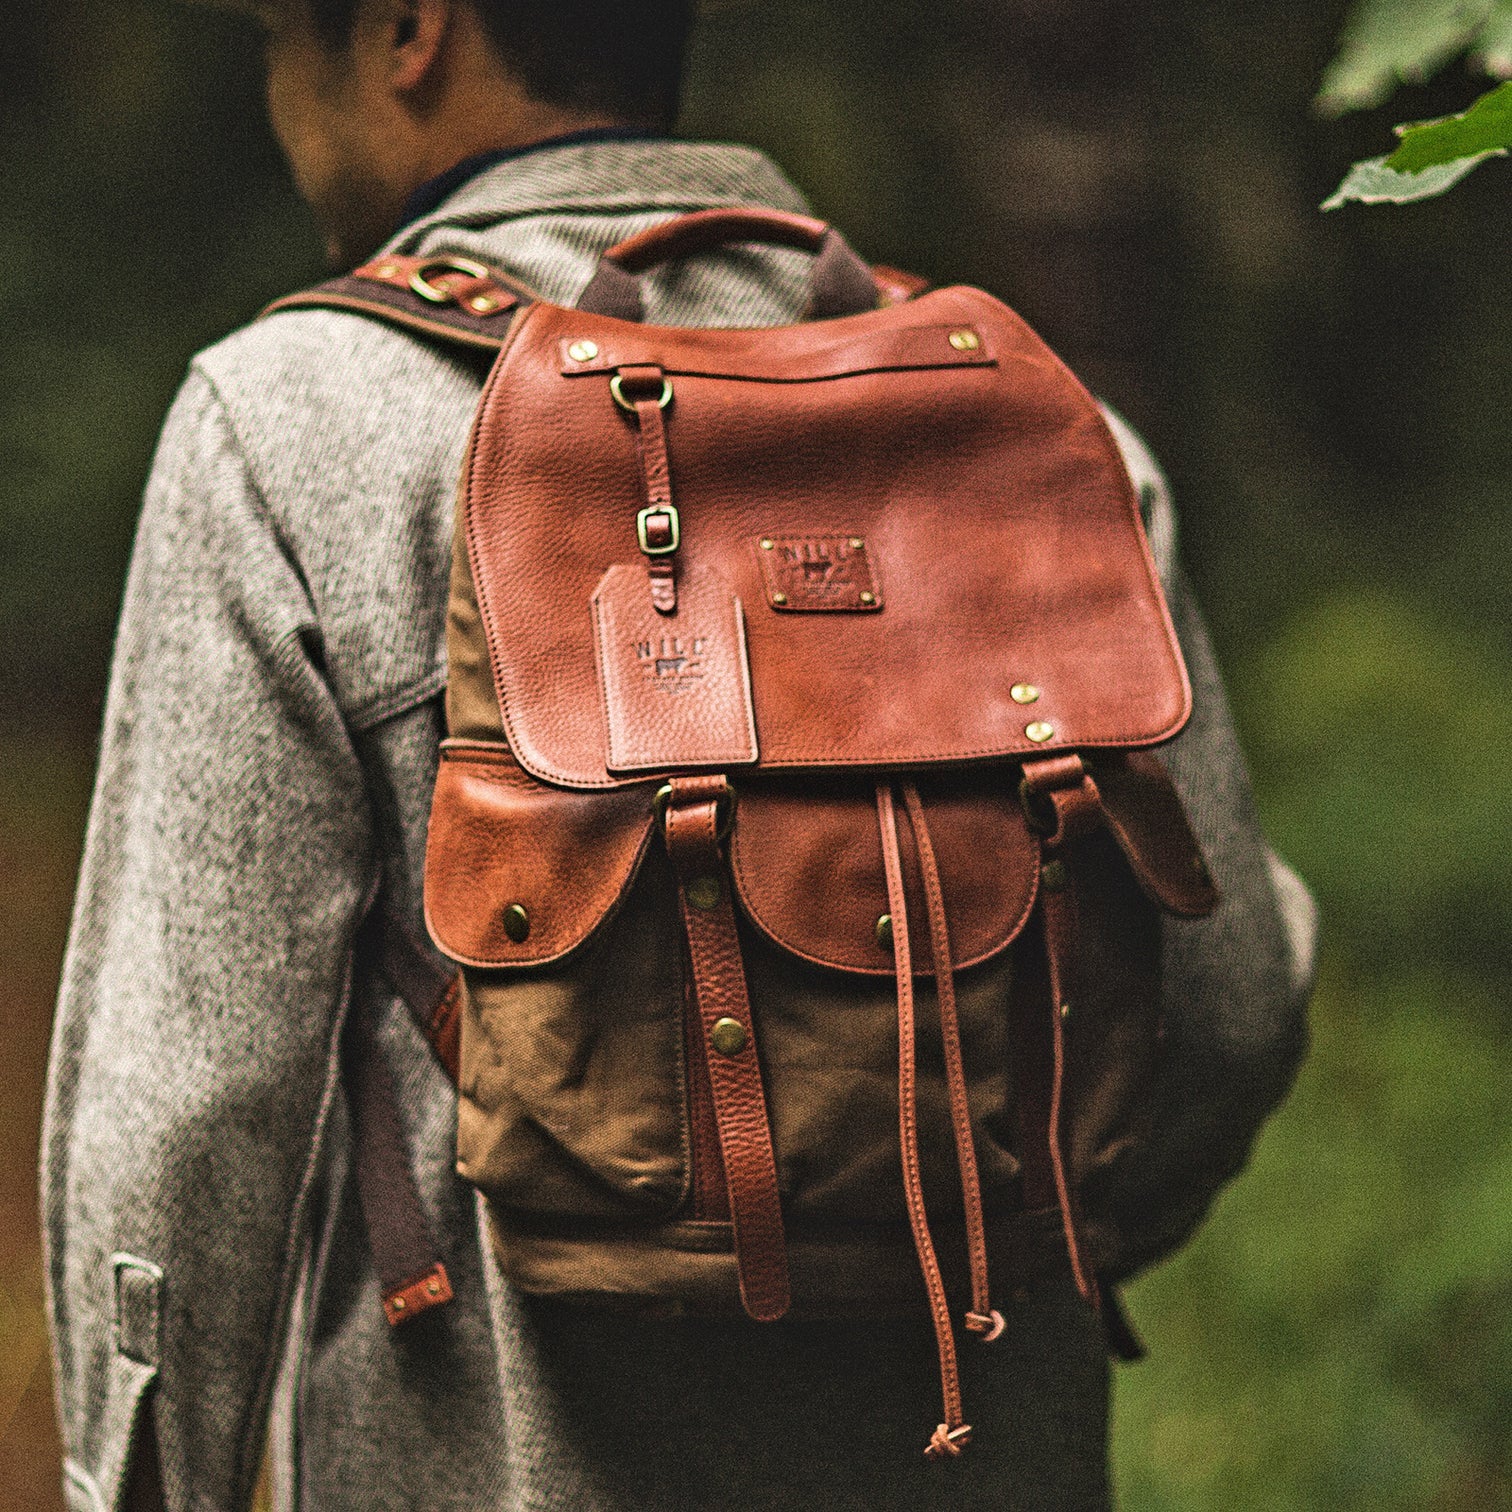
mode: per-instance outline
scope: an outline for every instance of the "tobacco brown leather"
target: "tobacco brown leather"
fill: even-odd
[[[682,912],[691,957],[693,985],[703,1032],[703,1047],[728,1194],[742,1301],[747,1313],[758,1321],[776,1321],[791,1305],[785,1238],[770,1125],[734,912],[719,847],[720,809],[728,788],[723,778],[674,778],[664,818],[667,848],[679,877]],[[715,1025],[730,1021],[744,1029],[743,1047],[721,1053],[714,1043]],[[718,896],[708,903],[693,889],[712,888]]]
[[[740,900],[752,922],[770,939],[802,960],[886,980],[893,976],[892,956],[876,940],[876,921],[890,910],[872,786],[860,778],[840,778],[819,789],[795,779],[764,779],[743,783],[730,853]],[[1000,772],[958,774],[948,784],[921,780],[920,788],[949,910],[953,960],[958,971],[975,967],[1005,951],[1026,925],[1036,895],[1039,853],[1011,784]],[[917,975],[933,975],[925,900],[911,893],[912,950]],[[901,834],[906,878],[919,876],[912,834],[906,827]]]
[[[891,785],[883,781],[875,789],[882,850],[893,919],[901,924],[893,936],[898,1010],[898,1107],[903,1180],[911,1229],[926,1289],[939,1355],[944,1417],[925,1451],[931,1457],[954,1456],[969,1442],[971,1430],[963,1419],[958,1362],[944,1281],[929,1223],[921,1173],[918,1125],[918,1078],[914,983],[908,922],[909,913],[903,878],[895,805]]]
[[[1160,909],[1196,916],[1217,901],[1197,844],[1153,747],[1182,728],[1191,696],[1120,453],[1095,403],[1016,316],[985,294],[870,275],[861,314],[780,330],[675,331],[536,302],[517,316],[484,394],[464,474],[448,629],[448,729],[427,860],[427,916],[436,939],[464,964],[458,1168],[485,1193],[505,1275],[527,1290],[663,1311],[858,1313],[911,1298],[935,1318],[946,1412],[928,1452],[947,1457],[965,1445],[951,1318],[995,1338],[989,1283],[1004,1285],[1003,1237],[1030,1220],[1090,1301],[1119,1241],[1077,1212],[1079,1183],[1143,1136],[1157,1079]],[[604,261],[600,292],[635,316],[642,268],[750,235],[789,237],[840,267],[838,244],[819,223],[720,215],[652,230]],[[909,1284],[897,1264],[911,1240],[917,1267]],[[667,847],[648,844],[660,810]]]
[[[724,578],[745,607],[760,764],[765,769],[907,766],[1038,755],[1041,750],[1138,747],[1169,738],[1187,718],[1190,693],[1141,528],[1129,478],[1100,410],[1020,320],[986,294],[952,288],[894,308],[823,325],[736,332],[648,330],[535,304],[518,319],[487,387],[466,471],[462,519],[506,735],[525,769],[555,785],[598,789],[625,780],[609,772],[592,618],[584,611],[607,566],[639,556],[625,522],[642,506],[634,439],[602,376],[561,376],[561,342],[582,337],[672,375],[677,394],[667,422],[683,528],[682,563]],[[780,615],[763,604],[761,537],[861,536],[886,588],[886,611],[871,615]],[[979,333],[993,362],[962,352],[960,365],[792,384],[682,375],[716,349],[725,374],[814,360],[843,370],[845,340],[864,350],[882,333],[952,326]],[[1009,695],[1022,682],[1043,690],[1029,710]],[[1055,734],[1041,745],[1026,732],[1045,723]]]
[[[476,967],[539,965],[556,961],[580,946],[622,900],[653,833],[652,788],[625,789],[600,797],[544,787],[525,774],[504,745],[450,740],[443,745],[427,848],[425,899],[427,924],[435,941],[454,961]],[[515,904],[526,909],[531,931],[523,941],[512,940],[505,927],[505,912]]]

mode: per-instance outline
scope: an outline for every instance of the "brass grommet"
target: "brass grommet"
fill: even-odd
[[[769,537],[764,537],[760,542],[761,549],[765,551],[771,551],[775,549],[775,540]]]
[[[710,1043],[719,1054],[730,1057],[737,1056],[745,1050],[749,1040],[749,1035],[744,1025],[736,1019],[726,1017],[718,1020],[710,1030]]]
[[[782,606],[788,604],[788,597],[786,593],[778,591],[772,594],[772,603],[778,606]]]
[[[580,339],[572,343],[568,348],[568,356],[575,362],[590,362],[599,355],[599,347],[594,341],[587,339]]]
[[[1055,735],[1055,727],[1045,722],[1037,721],[1028,725],[1025,730],[1025,734],[1029,740],[1037,744],[1043,744],[1053,739]]]
[[[1026,683],[1018,683],[1013,686],[1010,691],[1012,699],[1020,705],[1029,705],[1038,701],[1041,695],[1041,689],[1035,685]]]
[[[959,352],[973,352],[979,350],[981,346],[981,339],[975,331],[970,329],[959,329],[951,333],[949,337],[950,346]]]
[[[402,1296],[396,1296],[390,1300],[390,1305],[395,1312],[402,1312],[406,1310],[407,1306],[406,1299]]]
[[[719,906],[723,895],[722,887],[718,878],[714,876],[700,876],[687,883],[686,894],[688,903],[693,907],[702,911],[710,911]]]
[[[875,605],[877,601],[875,593],[868,590],[860,592],[859,599],[860,603],[865,606],[871,606]]]
[[[481,314],[490,314],[498,311],[501,307],[501,301],[493,296],[484,294],[476,296],[469,301],[470,308],[475,312]]]
[[[432,1278],[427,1284],[426,1288],[427,1294],[433,1297],[439,1296],[441,1292],[441,1286],[439,1280]]]
[[[874,929],[874,934],[878,947],[885,951],[890,951],[893,947],[893,922],[891,914],[883,914],[878,919]]]
[[[378,278],[390,278],[399,274],[400,270],[392,263],[387,263],[375,268],[375,273]]]
[[[509,940],[516,944],[523,944],[528,938],[531,931],[531,921],[527,911],[521,904],[513,904],[506,909],[503,918],[503,928]]]
[[[865,543],[863,538],[856,536],[851,536],[848,542],[849,546],[852,550],[859,551],[864,549]]]

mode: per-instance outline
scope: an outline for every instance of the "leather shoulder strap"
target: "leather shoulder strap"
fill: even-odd
[[[502,346],[514,313],[537,298],[531,291],[504,278],[498,271],[469,258],[386,256],[314,288],[276,300],[262,312],[264,316],[289,309],[346,309],[455,345],[493,352]]]
[[[261,312],[263,316],[292,309],[339,309],[361,314],[455,345],[493,352],[501,348],[514,314],[540,297],[483,264],[464,258],[424,258],[390,256],[381,258],[313,288],[277,299]],[[881,265],[872,270],[883,306],[903,303],[928,290],[928,280]]]

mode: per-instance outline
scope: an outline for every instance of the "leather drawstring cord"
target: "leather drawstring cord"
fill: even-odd
[[[660,367],[622,367],[612,380],[611,391],[617,404],[635,418],[646,503],[637,520],[639,544],[647,559],[649,586],[653,606],[658,613],[670,616],[677,612],[676,554],[680,543],[680,520],[673,499],[666,429],[663,412],[671,400],[671,384]]]
[[[971,1427],[964,1421],[957,1354],[946,1291],[927,1216],[919,1154],[916,1019],[908,905],[902,867],[896,807],[891,785],[883,782],[875,790],[891,918],[897,988],[899,1043],[899,1126],[905,1196],[913,1238],[928,1297],[939,1353],[944,1422],[938,1425],[924,1453],[930,1458],[957,1457],[970,1441]],[[991,1340],[999,1337],[1004,1323],[988,1301],[985,1232],[978,1173],[970,1126],[943,899],[933,850],[918,793],[908,784],[905,799],[925,881],[952,1114],[966,1206],[966,1220],[972,1272],[973,1308],[966,1325]]]
[[[902,789],[918,855],[928,909],[949,1099],[962,1190],[973,1302],[964,1319],[967,1328],[988,1343],[1000,1337],[1005,1327],[1002,1315],[991,1307],[984,1213],[963,1059],[947,919],[937,863],[922,803],[915,784],[907,782]]]

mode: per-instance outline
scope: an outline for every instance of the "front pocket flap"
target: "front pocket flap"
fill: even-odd
[[[891,976],[894,970],[891,946],[878,936],[878,922],[889,910],[875,795],[870,784],[836,782],[818,793],[811,781],[801,793],[775,779],[741,784],[731,853],[738,894],[750,919],[779,946],[813,963],[866,975]],[[995,777],[972,780],[957,775],[948,789],[921,781],[920,787],[946,905],[953,965],[959,969],[981,963],[1008,947],[1027,923],[1037,892],[1039,848],[1001,771]],[[910,941],[916,974],[934,974],[929,928],[913,833],[900,803],[899,833],[910,909]]]
[[[596,794],[549,787],[525,773],[503,743],[449,740],[443,744],[431,816],[426,860],[425,901],[427,925],[438,948],[460,964],[486,968],[545,964],[558,959],[582,944],[620,901],[632,881],[652,832],[651,783]]]

